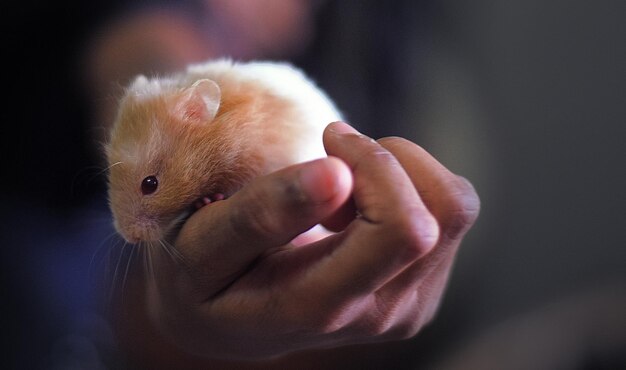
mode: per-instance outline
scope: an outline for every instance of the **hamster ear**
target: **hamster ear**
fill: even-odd
[[[214,119],[219,108],[221,96],[221,92],[219,86],[214,81],[207,79],[202,79],[197,81],[191,86],[184,91],[182,96],[175,105],[175,112],[182,120],[189,121],[200,123],[208,123]]]

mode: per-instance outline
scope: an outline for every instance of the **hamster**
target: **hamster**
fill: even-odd
[[[159,241],[169,237],[198,207],[227,198],[254,178],[293,164],[326,156],[322,142],[322,134],[326,125],[343,118],[334,103],[298,69],[286,63],[260,61],[243,63],[223,59],[189,66],[186,71],[169,76],[150,78],[140,75],[130,85],[120,102],[118,113],[105,148],[109,168],[108,179],[108,197],[116,230],[127,242],[134,243]]]

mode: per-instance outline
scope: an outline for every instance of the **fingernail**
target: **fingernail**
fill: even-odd
[[[341,135],[342,134],[359,134],[359,132],[351,126],[344,122],[338,121],[330,124],[328,130],[333,133]]]
[[[373,142],[375,142],[375,140],[367,136],[362,134],[358,131],[348,124],[343,122],[338,121],[333,123],[329,126],[328,130],[336,135],[355,135],[360,138]]]
[[[326,158],[313,161],[302,168],[299,174],[299,180],[302,192],[306,200],[316,203],[323,203],[332,199],[337,193],[337,182],[334,175],[334,168],[337,164],[333,161]]]

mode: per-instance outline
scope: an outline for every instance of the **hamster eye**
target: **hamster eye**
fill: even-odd
[[[141,190],[143,194],[144,195],[148,195],[154,193],[157,189],[158,185],[158,181],[156,177],[154,176],[149,176],[144,179],[143,180],[141,184]]]

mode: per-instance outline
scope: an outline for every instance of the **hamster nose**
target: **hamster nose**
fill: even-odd
[[[127,242],[132,244],[136,244],[143,240],[144,239],[144,235],[142,234],[141,230],[133,229],[131,228],[122,233],[122,235]]]
[[[127,242],[132,244],[136,244],[140,242],[141,240],[141,238],[136,234],[130,234],[132,235],[127,235],[124,237]]]

